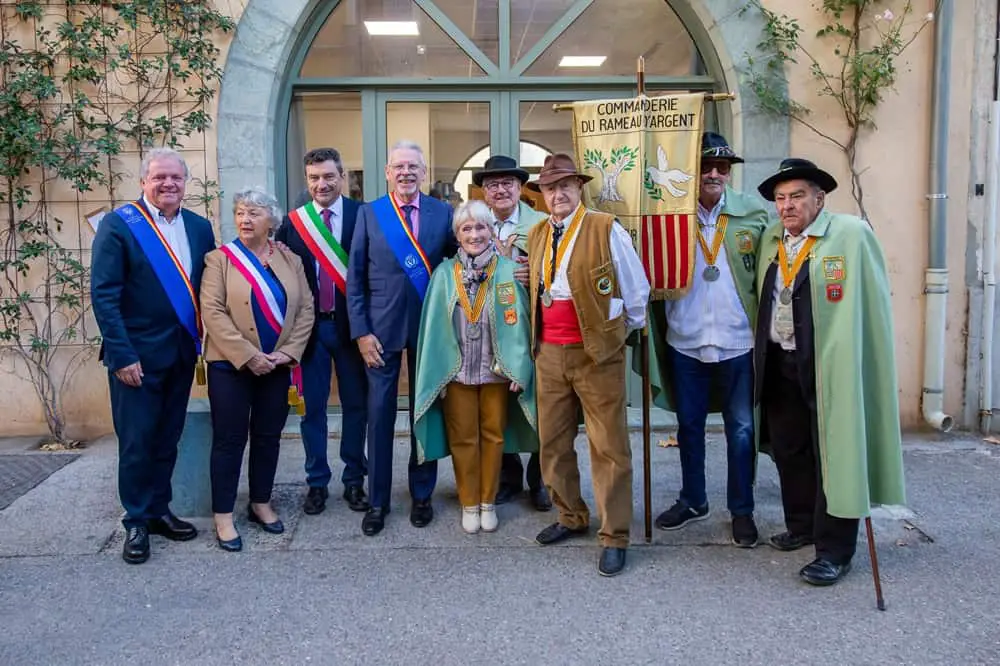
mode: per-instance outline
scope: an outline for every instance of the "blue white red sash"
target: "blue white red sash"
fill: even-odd
[[[165,292],[180,322],[193,338],[198,355],[201,355],[202,327],[198,300],[189,277],[178,259],[145,208],[137,203],[128,203],[114,210],[122,219],[140,246]],[[175,223],[184,223],[180,219]]]
[[[287,306],[286,296],[281,286],[272,274],[265,268],[256,255],[237,239],[223,246],[219,249],[229,260],[234,267],[247,281],[251,287],[253,300],[256,306],[253,310],[262,351],[266,354],[272,353],[276,348],[278,339],[283,329]]]
[[[420,298],[424,299],[429,282],[431,269],[428,259],[413,234],[393,193],[391,193],[372,202],[371,206],[389,246],[406,275],[416,289]]]

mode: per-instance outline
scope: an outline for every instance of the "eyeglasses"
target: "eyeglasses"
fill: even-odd
[[[508,190],[512,190],[518,182],[516,179],[510,178],[509,179],[493,180],[484,183],[483,188],[488,191],[493,192],[503,189]]]
[[[701,164],[701,174],[708,174],[714,169],[721,175],[727,175],[730,173],[732,165],[728,161],[707,160],[703,160]]]
[[[419,173],[424,167],[422,164],[408,163],[395,163],[390,165],[391,170],[396,173]]]

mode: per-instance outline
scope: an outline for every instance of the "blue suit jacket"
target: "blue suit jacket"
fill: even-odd
[[[177,362],[195,362],[195,342],[182,325],[150,263],[132,233],[118,214],[111,212],[102,219],[92,247],[91,282],[91,296],[95,317],[103,338],[100,357],[111,372],[140,361],[145,371],[167,368]],[[182,214],[191,253],[192,267],[191,282],[197,298],[199,293],[205,255],[216,247],[214,235],[210,221],[184,208]],[[140,199],[139,205],[146,208]]]
[[[408,345],[415,348],[423,302],[390,248],[370,205],[366,204],[360,208],[352,242],[348,270],[347,298],[350,315],[351,338],[356,339],[372,332],[377,337],[386,351],[400,351]],[[420,193],[419,202],[419,231],[418,240],[433,270],[443,259],[454,255],[458,247],[452,228],[453,210],[449,205]]]
[[[276,239],[286,244],[302,261],[308,283],[313,296],[315,309],[318,313],[318,280],[316,270],[316,260],[287,215],[286,215],[276,235]],[[346,253],[350,254],[358,210],[362,204],[355,200],[342,196],[343,216],[340,242]],[[335,323],[341,340],[350,340],[349,311],[346,297],[339,290],[335,290]],[[314,331],[320,320],[316,318],[314,325]],[[314,336],[310,340],[310,346],[314,340]]]

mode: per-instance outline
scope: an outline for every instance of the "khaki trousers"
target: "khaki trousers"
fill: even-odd
[[[467,385],[454,382],[448,384],[443,403],[446,431],[454,468],[458,493],[461,506],[468,507],[494,503],[499,483],[499,477],[504,444],[504,430],[506,426],[509,384],[505,382],[490,383],[481,385]]]
[[[551,497],[559,512],[559,522],[572,529],[589,527],[589,510],[581,495],[579,470],[574,442],[578,427],[578,410],[582,408],[591,461],[594,494],[601,523],[598,535],[603,547],[628,547],[632,514],[632,464],[626,417],[624,349],[605,363],[595,364],[580,345],[558,345],[541,343],[536,360],[537,401],[542,475],[549,488]]]

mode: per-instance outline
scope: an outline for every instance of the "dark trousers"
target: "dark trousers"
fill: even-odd
[[[401,370],[402,351],[385,351],[382,355],[385,364],[379,368],[367,368],[368,387],[367,408],[368,414],[369,492],[371,506],[389,509],[390,505],[392,480],[392,460],[399,378]],[[437,474],[437,460],[418,464],[416,454],[416,441],[412,434],[413,422],[416,348],[412,347],[407,349],[409,388],[408,410],[411,434],[408,473],[409,492],[414,501],[429,500],[436,484]]]
[[[841,564],[850,561],[856,550],[859,521],[831,516],[826,511],[827,506],[822,484],[822,474],[819,453],[815,385],[803,386],[800,380],[795,352],[786,352],[778,344],[768,344],[762,402],[775,462],[779,475],[786,527],[793,535],[813,535],[817,557]]]
[[[146,524],[147,519],[167,515],[172,497],[171,480],[177,456],[177,448],[184,426],[188,401],[194,374],[194,357],[187,361],[179,361],[172,366],[161,370],[145,370],[141,386],[133,388],[122,383],[110,372],[109,377],[112,416],[119,447],[118,483],[120,499],[126,514],[122,522],[126,529]]]
[[[290,378],[287,368],[280,368],[259,377],[248,370],[237,371],[227,363],[210,363],[208,370],[208,395],[210,403],[213,434],[210,467],[213,513],[233,513],[244,450],[249,436],[250,451],[248,465],[249,497],[251,503],[266,503],[270,500],[279,454],[281,433],[288,416],[288,390]]]
[[[502,458],[500,477],[500,486],[506,488],[510,488],[516,491],[520,491],[524,489],[525,471],[520,454],[514,453],[505,453]],[[540,489],[542,485],[539,453],[531,453],[528,460],[526,479],[529,490],[534,492]]]
[[[332,375],[335,368],[338,384],[338,391],[342,412],[342,428],[340,446],[340,456],[344,466],[341,479],[345,487],[362,486],[369,469],[365,453],[365,440],[367,420],[366,390],[367,382],[364,363],[355,342],[341,335],[334,320],[325,315],[317,319],[313,343],[308,353],[302,361],[303,387],[306,412],[300,423],[300,431],[306,456],[305,469],[307,484],[311,487],[327,487],[332,476],[327,456],[328,438],[327,411]]]

